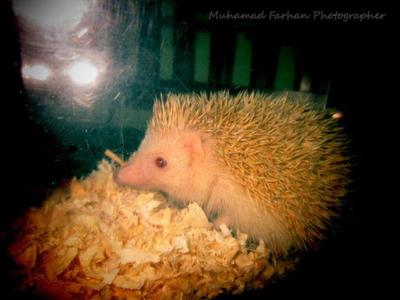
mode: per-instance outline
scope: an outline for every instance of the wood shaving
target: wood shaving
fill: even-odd
[[[33,289],[37,293],[53,299],[188,299],[213,298],[223,292],[237,294],[249,289],[262,287],[276,277],[284,275],[295,266],[295,260],[279,260],[272,256],[261,240],[254,250],[245,248],[247,235],[240,233],[233,237],[226,225],[217,230],[210,223],[201,207],[193,203],[182,209],[170,205],[162,195],[148,192],[140,192],[128,187],[122,187],[116,184],[113,179],[114,166],[103,159],[99,164],[98,169],[82,180],[73,179],[68,189],[55,191],[45,202],[41,208],[33,208],[27,213],[19,235],[10,248],[10,253],[25,275],[21,287]]]

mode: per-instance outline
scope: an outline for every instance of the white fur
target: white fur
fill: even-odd
[[[252,237],[263,239],[268,246],[276,252],[283,253],[288,251],[292,243],[292,239],[289,232],[282,222],[266,211],[257,207],[255,201],[249,197],[237,183],[235,183],[234,179],[228,175],[221,175],[216,179],[208,202],[205,208],[208,214],[211,215],[215,212],[219,212],[219,218],[215,221],[216,225],[223,223],[230,227],[234,227],[240,229],[240,231],[248,234]]]

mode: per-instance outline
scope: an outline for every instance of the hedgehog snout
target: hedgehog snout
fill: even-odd
[[[122,167],[122,168],[114,172],[114,179],[118,184],[123,185],[127,185],[129,184],[129,180],[128,179],[126,167]]]
[[[136,188],[139,188],[146,184],[146,180],[142,171],[141,170],[140,166],[139,166],[135,163],[129,163],[118,170],[114,176],[115,179],[118,184],[123,185],[128,185],[132,186]]]

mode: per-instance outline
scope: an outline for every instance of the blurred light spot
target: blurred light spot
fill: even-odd
[[[46,66],[38,64],[34,64],[36,65],[24,65],[22,68],[22,74],[23,78],[28,79],[33,79],[42,81],[47,80],[50,75],[50,70]]]
[[[336,112],[332,114],[332,118],[337,119],[342,119],[344,116],[342,112]]]
[[[30,20],[42,26],[49,27],[59,27],[63,26],[72,27],[79,23],[82,17],[88,9],[90,2],[89,0],[33,0],[29,1],[25,0],[14,0],[13,5],[16,15]]]
[[[113,99],[114,100],[118,99],[118,98],[121,94],[121,92],[118,92]]]
[[[299,90],[301,92],[305,92],[309,93],[311,90],[311,79],[310,74],[306,73],[307,74],[304,74],[301,80]]]
[[[89,84],[94,83],[99,73],[97,68],[95,65],[88,61],[79,61],[72,63],[68,69],[67,68],[67,73],[73,82],[79,85],[85,85]]]
[[[83,28],[76,33],[77,37],[80,38],[88,32],[88,28],[84,27],[86,28]]]

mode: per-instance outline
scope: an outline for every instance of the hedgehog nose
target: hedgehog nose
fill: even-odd
[[[115,172],[114,173],[114,179],[118,184],[122,185],[126,185],[130,184],[131,179],[128,173],[128,171],[126,167],[123,167]]]
[[[113,173],[113,180],[119,184],[120,184],[119,174],[119,170],[115,170]]]
[[[125,165],[118,170],[115,175],[115,179],[118,184],[123,185],[128,185],[136,188],[140,188],[142,185],[146,183],[143,175],[142,169],[140,164],[134,163],[133,162]]]

